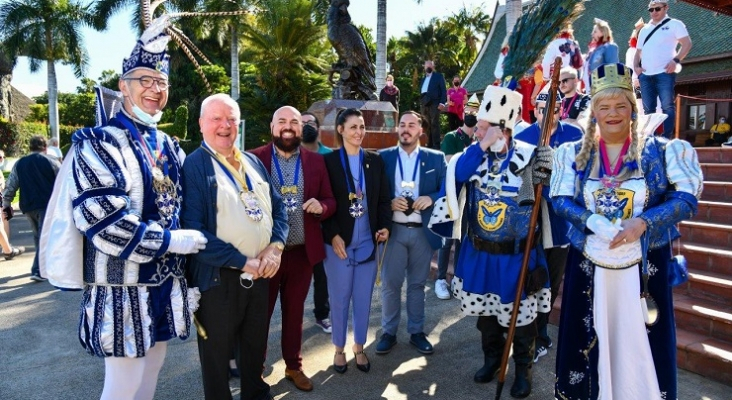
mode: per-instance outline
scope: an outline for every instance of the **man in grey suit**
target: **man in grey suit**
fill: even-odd
[[[428,147],[436,150],[440,150],[440,111],[444,109],[447,98],[446,84],[443,75],[435,70],[435,66],[433,60],[426,60],[424,64],[425,75],[420,82],[421,104],[421,112],[428,124]]]
[[[381,269],[382,325],[383,333],[376,349],[376,354],[387,354],[396,343],[396,335],[400,319],[401,303],[401,289],[406,275],[407,287],[406,309],[408,316],[407,331],[411,334],[410,342],[422,354],[433,354],[433,347],[424,334],[425,300],[424,288],[429,273],[432,254],[442,246],[442,239],[431,232],[427,227],[435,200],[439,197],[441,186],[445,179],[447,166],[444,155],[438,151],[419,147],[419,139],[424,133],[424,118],[413,110],[402,114],[398,128],[399,144],[380,153],[384,162],[392,196],[393,228],[384,259],[389,261]]]

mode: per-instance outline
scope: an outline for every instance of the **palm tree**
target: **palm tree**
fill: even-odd
[[[52,138],[59,139],[58,93],[55,63],[62,62],[73,67],[75,75],[79,78],[83,76],[88,64],[88,55],[82,40],[81,27],[86,26],[93,27],[93,17],[88,7],[70,0],[10,0],[0,6],[0,32],[3,38],[4,46],[10,57],[14,59],[20,56],[28,56],[31,72],[37,72],[44,60],[46,63],[47,71],[49,109],[49,120]]]
[[[522,0],[506,0],[506,37],[510,36],[513,30],[514,25],[522,13]]]
[[[376,54],[376,78],[377,94],[385,86],[386,68],[387,44],[386,31],[387,21],[386,16],[387,0],[377,0],[377,32],[376,45],[377,49]],[[415,0],[417,4],[421,4],[422,0]]]

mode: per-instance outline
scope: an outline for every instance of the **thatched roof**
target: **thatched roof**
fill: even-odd
[[[30,106],[36,103],[35,101],[25,95],[16,88],[11,86],[12,90],[11,100],[12,120],[17,123],[24,121],[26,117],[30,114]]]

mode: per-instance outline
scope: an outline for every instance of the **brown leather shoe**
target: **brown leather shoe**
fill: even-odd
[[[313,386],[311,380],[305,375],[303,371],[299,370],[292,370],[286,368],[285,372],[285,376],[288,380],[292,381],[297,388],[302,391],[309,391],[313,390]]]

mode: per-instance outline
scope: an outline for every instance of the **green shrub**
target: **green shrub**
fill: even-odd
[[[181,105],[176,109],[175,114],[175,119],[173,124],[173,128],[176,133],[175,135],[180,139],[186,139],[187,137],[188,107],[185,105]]]
[[[48,125],[44,123],[34,122],[11,123],[0,119],[0,149],[5,150],[6,156],[13,157],[17,157],[25,155],[29,152],[29,141],[32,136],[38,135],[48,137]],[[62,125],[59,126],[60,138],[60,147],[70,144],[70,135],[79,128]]]

